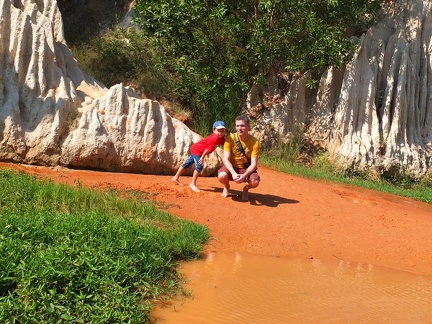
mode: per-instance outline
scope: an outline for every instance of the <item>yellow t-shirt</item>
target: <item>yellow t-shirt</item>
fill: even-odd
[[[238,133],[232,133],[226,138],[224,146],[224,151],[231,151],[231,155],[230,162],[232,163],[233,167],[242,168],[244,167],[243,163],[247,163],[248,159],[244,157],[239,148],[235,140],[236,138],[243,147],[247,157],[250,159],[251,157],[255,157],[259,156],[260,148],[259,142],[256,138],[251,135],[250,134],[248,138],[245,142],[241,141],[237,134]]]

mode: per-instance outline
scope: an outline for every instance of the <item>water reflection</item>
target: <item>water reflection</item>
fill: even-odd
[[[432,323],[432,277],[417,275],[375,267],[368,264],[360,264],[343,261],[335,262],[325,262],[315,259],[311,260],[289,259],[258,256],[241,253],[218,253],[209,253],[206,260],[183,264],[182,269],[186,279],[185,289],[191,292],[191,297],[178,297],[176,301],[167,307],[156,309],[153,313],[155,323],[198,323],[202,324],[285,323]]]

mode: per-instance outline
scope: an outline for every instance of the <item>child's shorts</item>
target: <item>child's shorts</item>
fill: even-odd
[[[182,167],[185,169],[189,168],[192,164],[195,164],[195,170],[200,173],[201,173],[203,169],[203,165],[202,165],[198,162],[201,157],[197,155],[191,154],[188,158],[183,164]]]

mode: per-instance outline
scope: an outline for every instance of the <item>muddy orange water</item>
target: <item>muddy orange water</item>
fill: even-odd
[[[65,169],[2,163],[0,167],[8,167],[43,176],[47,176],[56,181],[73,184],[78,180],[84,185],[99,188],[134,189],[154,193],[155,199],[166,204],[169,212],[183,218],[205,225],[210,229],[212,237],[205,251],[207,256],[213,253],[243,253],[265,257],[273,257],[324,262],[342,262],[388,268],[430,278],[432,274],[432,205],[379,192],[342,185],[310,180],[277,172],[264,167],[259,168],[262,184],[250,193],[250,202],[241,202],[241,185],[232,184],[232,194],[227,198],[221,198],[221,186],[215,177],[198,178],[199,193],[195,193],[187,186],[191,177],[184,177],[180,179],[187,185],[182,187],[171,182],[171,176],[129,174]]]
[[[196,261],[182,264],[182,271],[184,275],[183,293],[172,300],[159,304],[152,312],[153,323],[159,324],[182,323],[221,324],[234,324],[333,323],[375,323],[432,323],[432,277],[412,274],[391,269],[339,260],[324,262],[318,259],[300,259],[268,257],[237,252],[210,252],[204,261]]]

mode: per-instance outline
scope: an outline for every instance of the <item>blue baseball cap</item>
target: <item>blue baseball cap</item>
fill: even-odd
[[[216,121],[215,123],[214,121],[213,128],[214,130],[215,128],[218,129],[224,128],[225,129],[226,127],[224,122],[222,121]]]

